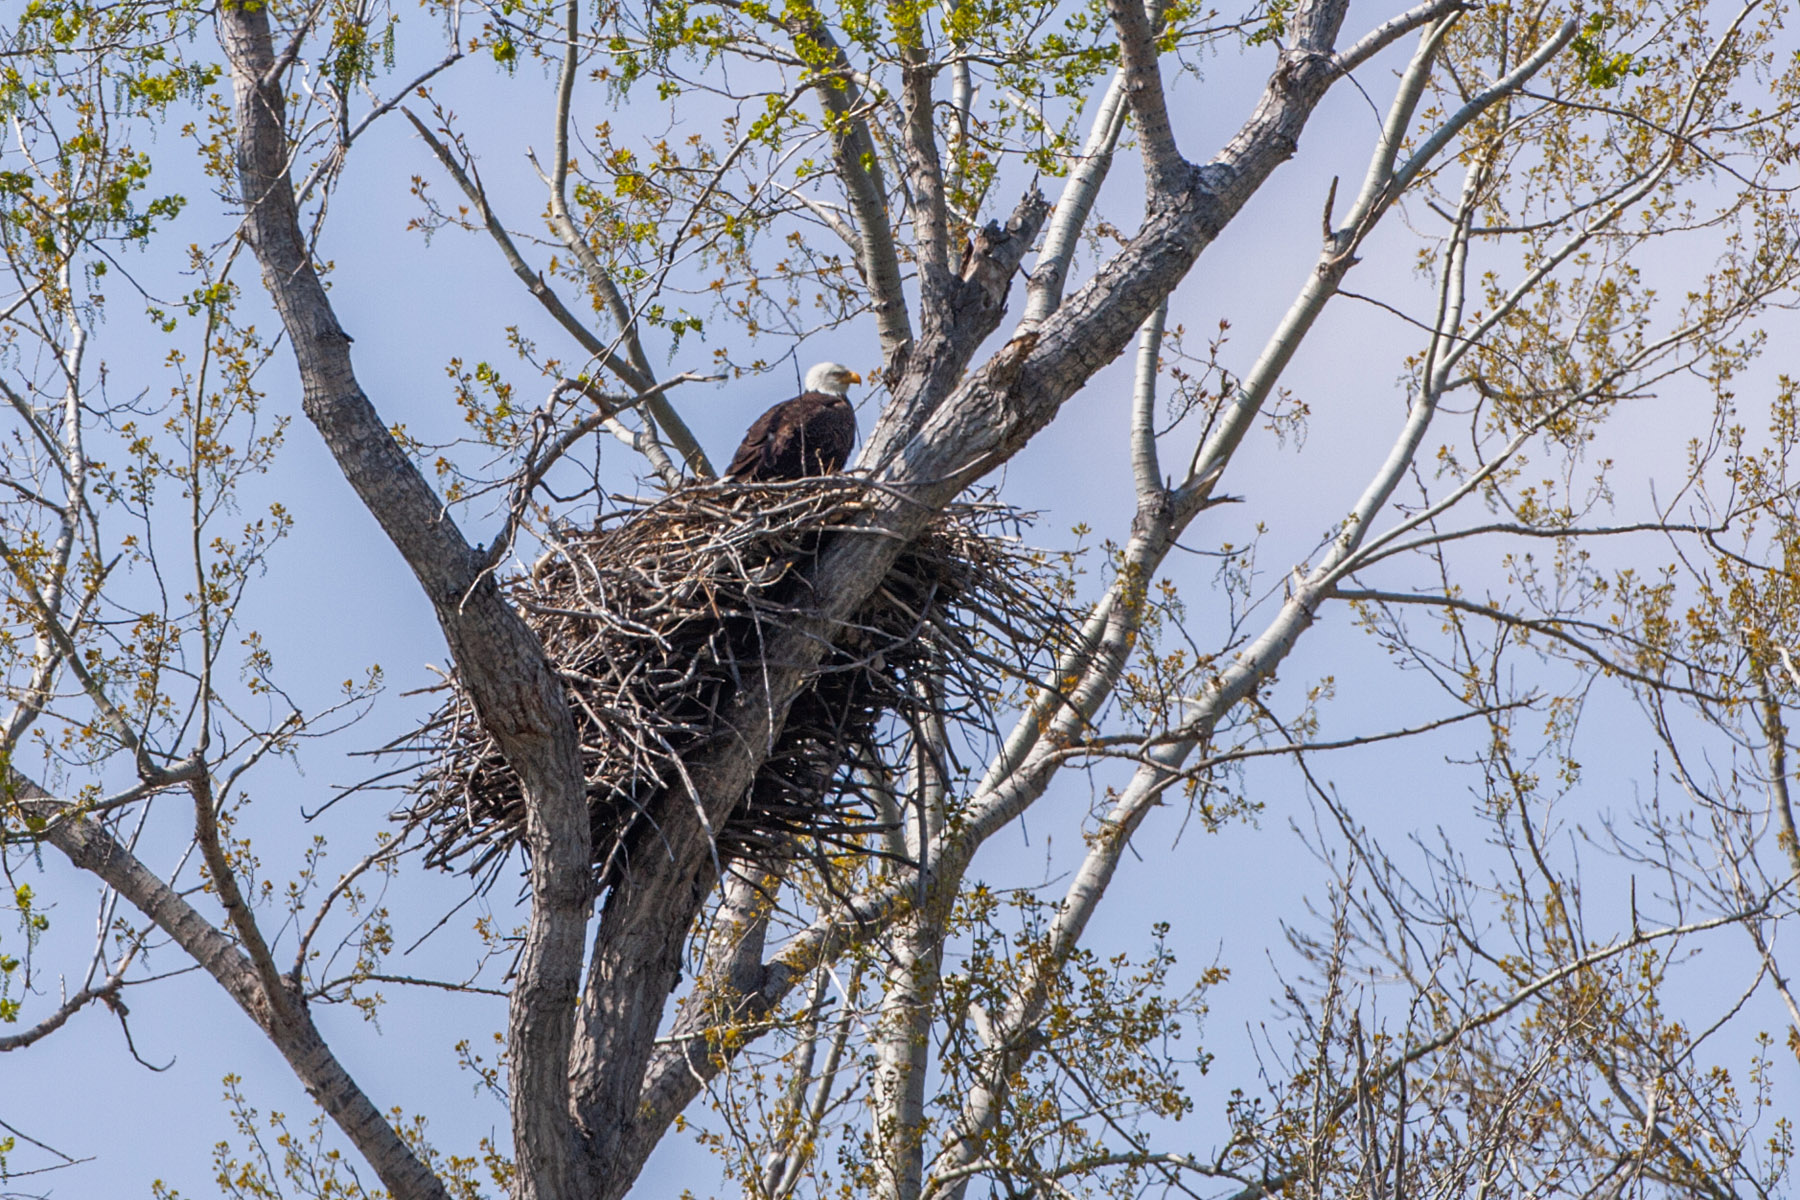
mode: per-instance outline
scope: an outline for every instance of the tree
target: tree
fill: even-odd
[[[1089,1192],[1770,1194],[1788,1178],[1781,1055],[1728,1020],[1800,1022],[1777,952],[1800,872],[1785,757],[1794,670],[1792,388],[1754,369],[1768,328],[1794,296],[1797,61],[1782,46],[1784,7],[1640,1],[1572,11],[1428,0],[1397,13],[1351,11],[1345,0],[1279,0],[1234,17],[1182,3],[760,4],[375,4],[34,0],[7,33],[6,372],[7,860],[15,910],[0,1049],[21,1050],[154,978],[143,958],[178,953],[232,996],[390,1196],[478,1195],[478,1170],[519,1198],[622,1197],[671,1128],[693,1119],[745,1194],[1059,1195]],[[441,1154],[371,1094],[321,1030],[323,1004],[376,1005],[394,925],[366,881],[384,875],[400,895],[421,870],[406,838],[381,840],[350,868],[256,840],[252,781],[376,704],[381,680],[350,684],[335,706],[296,702],[242,612],[304,496],[249,512],[245,498],[288,434],[265,394],[298,384],[305,417],[430,602],[459,678],[527,798],[521,934],[479,921],[466,953],[493,964],[508,1006],[504,1069],[480,1067],[507,1099],[512,1139],[478,1159]],[[817,605],[776,637],[706,753],[687,764],[695,802],[655,813],[662,852],[596,895],[585,784],[562,677],[501,583],[555,521],[586,518],[630,473],[574,461],[610,433],[668,487],[714,471],[679,407],[707,369],[754,377],[832,333],[878,345],[881,401],[858,463],[873,482],[861,533],[833,537],[810,570]],[[1078,635],[1051,673],[1021,689],[986,761],[957,766],[941,730],[919,728],[880,854],[721,875],[712,841],[844,622],[939,511],[1000,471],[1054,421],[1084,420],[1135,337],[1127,419],[1129,527],[1097,550]],[[1254,818],[1281,763],[1312,791],[1317,914],[1291,913],[1279,1024],[1198,1137],[1182,1127],[1205,1053],[1182,1049],[1224,967],[1186,989],[1161,938],[1115,958],[1090,948],[1095,913],[1140,844]],[[492,244],[558,340],[508,331],[520,367],[551,389],[534,409],[501,367],[449,364],[468,434],[444,446],[397,423],[355,368],[382,329],[346,333],[328,288],[333,230],[364,215],[332,204],[372,133],[406,121],[421,156],[366,162],[423,236],[464,230]],[[1253,358],[1221,333],[1198,354],[1178,317],[1207,290],[1206,250],[1263,204],[1321,104],[1353,87],[1379,108],[1358,186],[1284,172],[1282,187],[1325,190],[1321,249]],[[1397,376],[1405,407],[1355,417],[1392,444],[1343,492],[1333,445],[1304,445],[1325,534],[1271,577],[1241,532],[1282,521],[1292,480],[1243,479],[1243,462]],[[1327,750],[1379,744],[1401,764],[1450,751],[1473,804],[1402,845],[1322,774]],[[1075,858],[1038,889],[989,888],[976,856],[1077,778],[1093,781]],[[1616,813],[1577,755],[1584,705],[1601,693],[1634,701],[1662,755],[1629,765],[1651,796]],[[287,1134],[284,1160],[220,1158],[228,1193],[362,1194],[331,1145]],[[152,309],[172,384],[93,367],[122,279]],[[101,937],[82,967],[47,967],[44,888],[72,886],[57,857],[100,893]],[[1306,657],[1321,616],[1351,614],[1389,657],[1338,683]],[[455,112],[486,102],[549,117],[546,156],[478,142]],[[1326,315],[1356,302],[1392,316],[1377,356],[1319,341]],[[1683,956],[1746,954],[1742,988],[1684,994]],[[1344,393],[1296,399],[1282,381],[1302,349],[1333,359]],[[178,129],[205,175],[167,192],[142,145],[174,153]],[[1198,537],[1219,566],[1212,585],[1170,556]],[[146,277],[191,241],[180,298]],[[529,169],[544,188],[534,215],[499,176]],[[1206,152],[1192,100],[1236,127]],[[425,306],[396,266],[382,290]],[[1746,381],[1769,436],[1736,411]],[[1206,838],[1181,854],[1216,866]]]

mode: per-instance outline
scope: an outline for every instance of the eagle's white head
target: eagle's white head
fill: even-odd
[[[841,364],[833,362],[822,362],[811,367],[805,376],[803,391],[818,392],[841,397],[846,396],[848,385],[863,382],[860,374]]]

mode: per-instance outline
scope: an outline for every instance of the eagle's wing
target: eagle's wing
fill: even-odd
[[[767,480],[790,480],[839,470],[847,459],[855,437],[854,414],[840,398],[811,391],[770,408],[752,424],[725,473],[728,478],[746,481]]]
[[[777,455],[771,453],[786,403],[773,406],[763,413],[750,427],[725,472],[727,479],[752,480],[764,477],[764,472]]]

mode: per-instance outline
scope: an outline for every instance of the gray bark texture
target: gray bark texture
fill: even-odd
[[[356,380],[345,336],[307,252],[287,165],[285,107],[279,81],[267,79],[275,60],[265,6],[231,5],[220,9],[219,29],[234,75],[237,117],[237,165],[246,239],[256,255],[297,359],[307,416],[320,433],[350,484],[408,564],[437,613],[450,648],[484,722],[518,772],[529,800],[526,837],[531,856],[532,917],[511,1000],[510,1043],[519,1177],[533,1181],[529,1195],[574,1196],[567,1071],[591,894],[587,808],[575,732],[560,683],[534,635],[507,603],[437,496],[395,441]]]
[[[612,1199],[628,1192],[652,1149],[713,1070],[693,1018],[664,1047],[656,1039],[690,931],[716,885],[716,858],[698,812],[683,802],[656,814],[667,855],[646,857],[593,915],[587,812],[575,733],[560,683],[537,638],[504,600],[490,572],[357,383],[346,338],[310,259],[288,170],[285,100],[265,6],[224,5],[217,18],[235,81],[237,160],[246,241],[255,254],[298,361],[306,414],[431,601],[477,711],[525,785],[532,914],[511,997],[509,1067],[518,1196],[523,1200]],[[880,583],[900,549],[967,485],[1009,460],[1124,349],[1222,230],[1294,149],[1311,112],[1355,61],[1453,7],[1452,0],[1421,5],[1345,56],[1333,48],[1348,0],[1309,0],[1291,16],[1289,46],[1240,132],[1208,163],[1184,161],[1172,140],[1148,17],[1136,3],[1111,5],[1124,53],[1121,67],[1150,185],[1142,227],[1093,279],[975,363],[977,352],[1002,325],[1020,263],[1033,248],[1050,206],[1034,189],[1020,199],[1008,221],[975,231],[958,268],[946,244],[939,154],[932,142],[930,79],[922,68],[908,77],[906,166],[927,238],[916,326],[900,305],[899,277],[873,144],[854,112],[855,88],[824,89],[825,102],[843,119],[835,157],[853,200],[892,394],[861,459],[885,488],[865,522],[882,536],[841,536],[820,558],[812,581],[819,608],[769,647],[766,672],[739,693],[719,738],[689,766],[707,821],[716,828],[745,793],[787,711],[838,626]],[[772,1011],[806,967],[790,958],[733,979],[742,1017]],[[395,1196],[433,1195],[401,1148],[374,1160]],[[302,1031],[286,1033],[304,1079],[327,1054],[296,1004]],[[216,971],[248,1009],[255,978],[234,948]],[[354,1136],[365,1115],[321,1085],[321,1103]]]

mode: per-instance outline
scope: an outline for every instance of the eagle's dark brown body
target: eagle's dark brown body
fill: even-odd
[[[836,472],[847,462],[857,434],[854,411],[844,395],[809,390],[764,412],[751,426],[724,474],[728,478],[745,482],[790,480]]]

